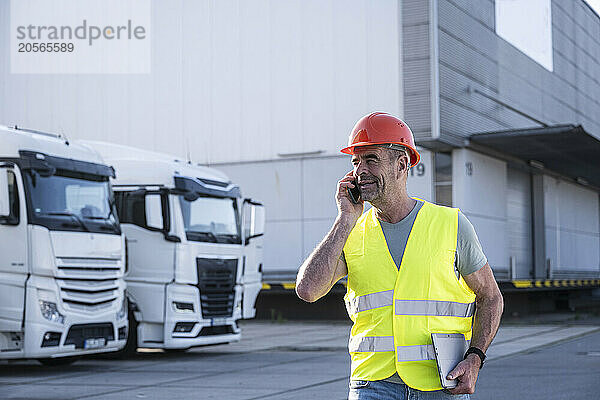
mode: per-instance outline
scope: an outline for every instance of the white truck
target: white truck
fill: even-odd
[[[124,275],[124,238],[119,227],[109,179],[115,171],[104,164],[98,154],[87,147],[71,144],[62,136],[31,130],[0,126],[0,359],[37,359],[46,364],[60,364],[72,362],[77,356],[92,353],[115,351],[125,346],[128,327]]]
[[[197,346],[238,341],[241,335],[237,320],[255,317],[255,302],[262,285],[262,247],[264,223],[264,209],[261,204],[241,197],[240,188],[219,171],[181,160],[171,156],[120,145],[89,141],[84,143],[97,150],[117,172],[113,185],[121,227],[126,236],[127,258],[127,293],[130,303],[130,329],[126,352],[135,351],[137,347],[182,350]]]

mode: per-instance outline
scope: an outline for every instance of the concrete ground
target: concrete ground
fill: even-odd
[[[590,334],[556,344],[521,352],[513,356],[492,361],[481,370],[480,377],[476,393],[472,396],[472,400],[481,400],[485,399],[504,400],[526,399],[531,400],[549,400],[596,399],[600,398],[598,387],[598,382],[600,378],[600,331],[596,331]]]
[[[304,399],[309,398],[339,400],[346,398],[349,362],[346,346],[350,324],[343,322],[278,322],[251,321],[242,323],[243,339],[238,343],[194,349],[183,353],[142,350],[137,356],[124,360],[89,358],[67,367],[44,367],[33,361],[0,362],[0,399],[202,399]],[[503,325],[488,353],[488,363],[482,371],[474,399],[500,399],[509,398],[546,399],[595,398],[593,389],[600,375],[600,326],[563,323],[538,325]]]

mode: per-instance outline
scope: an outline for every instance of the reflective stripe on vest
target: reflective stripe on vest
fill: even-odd
[[[350,314],[354,314],[360,312],[368,310],[392,305],[393,301],[393,290],[389,290],[385,291],[372,293],[357,297],[348,302],[348,310]]]
[[[422,345],[400,346],[397,347],[397,362],[419,361],[428,360],[435,360],[435,351],[433,345],[430,344],[426,345]]]
[[[394,337],[392,336],[357,337],[354,336],[350,338],[349,345],[349,352],[394,352]]]
[[[427,300],[401,300],[395,299],[395,315],[433,316],[471,317],[473,315],[475,308],[475,303],[463,303],[447,301]]]

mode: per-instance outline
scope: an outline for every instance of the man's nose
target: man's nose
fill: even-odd
[[[362,174],[366,174],[368,171],[367,167],[365,162],[359,161],[356,165],[354,171],[355,178],[361,175]]]

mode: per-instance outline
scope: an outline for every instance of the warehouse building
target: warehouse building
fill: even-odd
[[[7,56],[0,61],[0,122],[62,132],[72,139],[97,139],[170,153],[221,169],[242,186],[244,194],[264,202],[267,208],[264,273],[267,283],[293,282],[297,268],[328,230],[337,214],[334,199],[336,181],[352,168],[348,157],[339,153],[355,121],[371,111],[384,111],[400,116],[411,126],[422,154],[421,163],[410,171],[409,192],[416,197],[460,208],[474,224],[497,279],[518,286],[597,287],[600,271],[600,17],[584,0],[486,0],[264,1],[152,1],[150,73],[142,74],[13,74]],[[0,47],[6,55],[9,50],[9,2],[0,2]]]

